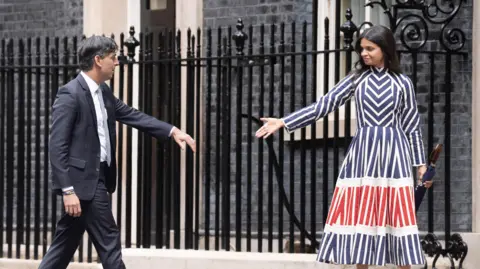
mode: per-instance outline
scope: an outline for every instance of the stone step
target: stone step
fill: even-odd
[[[260,269],[356,269],[355,265],[335,265],[319,263],[315,262],[315,255],[309,254],[286,254],[264,253],[228,252],[223,251],[177,250],[138,249],[128,249],[123,251],[125,264],[129,268],[158,269],[161,263],[161,268],[178,269],[220,269],[226,268],[233,269],[237,268]],[[40,260],[6,259],[0,259],[0,269],[37,269],[40,263]],[[93,263],[85,263],[71,262],[67,269],[102,269],[101,264]],[[436,269],[450,269],[447,259],[439,259]],[[388,264],[386,267],[372,266],[371,269],[379,269],[384,268],[393,269],[397,267]],[[423,266],[412,266],[412,269],[423,269]],[[431,258],[428,265],[432,264]]]
[[[2,259],[4,258],[0,259],[0,269],[37,269],[41,261],[37,260],[32,260],[10,259]],[[67,269],[102,269],[102,266],[99,264],[87,263],[83,263],[71,262]]]
[[[261,253],[245,252],[189,250],[153,249],[124,249],[123,256],[127,268],[158,269],[160,264],[162,268],[177,269],[222,269],[226,268],[233,269],[314,269],[356,269],[355,265],[334,265],[315,262],[316,254]],[[445,269],[450,268],[447,259],[440,259],[437,263],[436,269]],[[372,266],[373,269],[388,268],[397,268],[391,264],[385,267]],[[412,266],[412,269],[418,269],[423,268],[423,264],[419,266]],[[429,259],[429,265],[431,265],[431,259]]]

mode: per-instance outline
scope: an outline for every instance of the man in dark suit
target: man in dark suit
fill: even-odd
[[[131,126],[158,138],[172,137],[183,149],[186,142],[194,152],[196,147],[195,142],[190,136],[177,128],[134,109],[115,97],[110,89],[104,82],[110,80],[118,63],[116,55],[117,45],[110,37],[94,36],[83,41],[78,52],[81,73],[73,80],[59,89],[52,110],[52,121],[49,150],[53,176],[53,189],[63,196],[66,214],[59,220],[51,246],[40,264],[40,269],[66,269],[85,231],[89,234],[105,269],[118,269],[125,268],[121,254],[120,234],[110,209],[108,193],[114,193],[116,186],[116,121]]]

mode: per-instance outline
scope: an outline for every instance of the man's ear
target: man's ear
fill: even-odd
[[[100,66],[101,66],[101,59],[102,59],[99,55],[95,55],[97,56],[94,56],[94,64]]]

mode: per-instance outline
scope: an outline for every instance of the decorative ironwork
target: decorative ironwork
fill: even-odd
[[[135,30],[133,26],[131,26],[129,32],[130,36],[125,40],[124,44],[127,48],[127,56],[128,56],[127,60],[130,62],[134,62],[135,61],[134,56],[135,58],[135,48],[140,45],[139,41],[134,37],[135,33]]]
[[[437,25],[441,25],[440,36],[439,41],[443,49],[447,51],[459,51],[465,46],[466,38],[464,31],[459,28],[449,29],[449,25],[453,19],[457,15],[465,0],[446,0],[441,3],[437,0],[428,1],[422,0],[396,0],[396,4],[394,4],[390,7],[387,5],[386,0],[370,1],[365,5],[370,7],[379,6],[384,10],[384,12],[389,19],[390,29],[395,32],[403,24],[400,31],[400,39],[403,45],[409,50],[414,51],[419,50],[424,47],[429,38],[429,32],[428,23]],[[410,12],[413,10],[417,10],[421,12],[423,16]],[[399,12],[404,10],[409,12]]]
[[[463,269],[463,263],[467,255],[468,251],[468,247],[466,243],[464,242],[462,237],[457,233],[453,234],[452,233],[451,239],[448,244],[446,250],[452,259],[459,260],[459,269]]]
[[[367,26],[372,27],[373,25],[374,24],[368,21],[366,21],[364,22],[358,26],[356,34],[357,39],[358,38],[363,29]]]
[[[235,42],[237,52],[236,55],[241,56],[245,55],[244,54],[243,49],[244,51],[244,46],[245,42],[248,38],[248,35],[243,31],[244,27],[244,25],[242,19],[238,19],[237,22],[236,27],[237,31],[235,33],[232,38]]]
[[[378,1],[371,1],[364,6],[366,7],[370,6],[368,7],[374,8],[374,5],[379,5],[384,11],[383,13],[388,17],[390,26],[390,29],[392,29],[392,31],[395,31],[395,25],[396,27],[395,20],[396,20],[391,12],[390,8],[388,6],[385,1],[386,0],[380,0]]]
[[[354,33],[358,30],[356,25],[353,23],[352,18],[353,17],[352,12],[350,8],[348,8],[345,15],[346,21],[340,28],[340,31],[344,33],[344,49],[353,50],[352,41],[353,43],[353,37]]]
[[[422,248],[425,254],[430,257],[435,257],[434,260],[433,264],[435,264],[439,256],[443,254],[442,252],[443,250],[442,246],[438,239],[436,235],[434,234],[428,233],[421,242]],[[427,263],[426,263],[424,268],[426,269],[427,267]]]
[[[408,14],[398,20],[397,25],[398,26],[404,21],[408,22],[401,28],[400,35],[400,40],[403,45],[410,50],[418,50],[424,47],[428,39],[429,35],[428,25],[423,17],[415,14]],[[418,19],[418,21],[411,21],[408,19]],[[420,43],[414,46],[415,43]]]
[[[234,68],[238,67],[255,66],[265,66],[278,63],[275,56],[245,56],[244,50],[245,46],[245,41],[248,40],[248,35],[243,31],[244,27],[243,21],[239,18],[237,21],[236,28],[237,30],[232,36],[233,41],[234,39],[236,51],[236,56],[241,56],[234,59],[235,64],[234,62],[233,66]],[[274,27],[270,30],[274,31],[275,29]]]

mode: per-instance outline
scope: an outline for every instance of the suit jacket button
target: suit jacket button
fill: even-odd
[[[96,168],[97,173],[99,170],[99,168]]]

